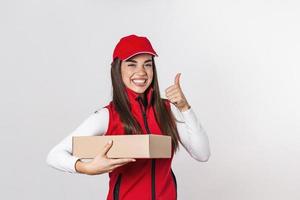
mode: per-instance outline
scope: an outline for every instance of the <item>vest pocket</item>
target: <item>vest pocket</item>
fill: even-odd
[[[113,199],[115,200],[119,200],[119,197],[120,187],[122,175],[120,174],[119,174],[115,185],[114,188],[113,195]]]
[[[176,199],[177,197],[177,183],[175,175],[173,172],[172,168],[171,170],[171,174],[174,182],[176,194]]]

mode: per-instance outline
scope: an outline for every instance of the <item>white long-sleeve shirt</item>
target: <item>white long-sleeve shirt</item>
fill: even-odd
[[[105,134],[107,130],[109,121],[109,112],[107,108],[101,108],[92,114],[79,125],[75,130],[56,145],[51,149],[47,156],[46,162],[50,166],[58,170],[71,173],[80,173],[75,170],[75,163],[79,158],[72,155],[72,136],[93,136],[97,135],[100,136]],[[185,123],[176,122],[178,132],[184,147],[187,151],[194,159],[198,161],[205,162],[209,159],[210,155],[210,151],[208,137],[204,129],[203,129],[194,112],[191,108],[188,110],[181,112],[174,106],[176,105],[171,104],[171,110],[175,117],[180,121]]]

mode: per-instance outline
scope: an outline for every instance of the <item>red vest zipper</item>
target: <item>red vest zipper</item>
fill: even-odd
[[[152,193],[152,200],[155,200],[155,192],[156,194],[155,189],[155,159],[152,159],[151,166],[151,177]],[[146,111],[143,109],[145,108],[142,101],[142,99],[139,95],[138,100],[140,107],[143,117],[146,130],[148,134],[151,134],[148,124],[146,115]]]

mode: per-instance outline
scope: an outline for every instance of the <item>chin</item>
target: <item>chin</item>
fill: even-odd
[[[133,91],[135,91],[137,93],[141,94],[145,92],[147,90],[145,89],[133,89]]]
[[[142,94],[146,91],[149,86],[147,86],[143,88],[138,88],[134,87],[130,89],[137,93]]]

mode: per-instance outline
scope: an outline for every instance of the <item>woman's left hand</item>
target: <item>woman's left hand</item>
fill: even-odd
[[[191,107],[190,106],[187,101],[181,89],[179,80],[181,73],[178,73],[175,78],[175,84],[169,87],[165,90],[166,96],[171,102],[172,103],[182,112],[187,110]]]

